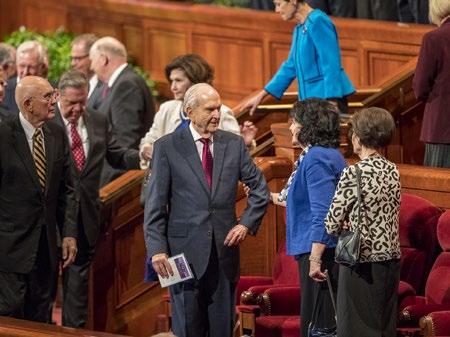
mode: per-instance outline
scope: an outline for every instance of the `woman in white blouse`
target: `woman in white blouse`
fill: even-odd
[[[214,71],[210,66],[203,58],[196,54],[187,54],[176,57],[171,63],[166,66],[165,71],[166,77],[169,81],[171,90],[174,96],[174,99],[161,104],[159,111],[155,115],[153,124],[145,136],[141,141],[140,148],[140,157],[143,162],[148,163],[152,156],[153,144],[156,140],[165,135],[187,126],[190,122],[182,110],[182,103],[186,91],[193,85],[199,83],[206,83],[211,84],[214,77]],[[219,128],[243,136],[246,144],[250,147],[254,145],[254,139],[257,130],[253,123],[246,121],[240,129],[238,123],[231,110],[223,104],[220,110],[221,112]]]

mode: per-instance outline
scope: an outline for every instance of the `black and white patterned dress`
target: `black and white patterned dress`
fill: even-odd
[[[395,165],[382,156],[371,156],[357,163],[361,170],[361,188],[363,209],[362,210],[362,222],[359,227],[362,235],[360,262],[378,262],[400,258],[399,229],[399,214],[401,190],[400,185],[399,173]],[[356,227],[358,211],[357,202],[357,185],[355,164],[348,167],[343,171],[325,222],[327,233],[334,235],[339,235],[344,220],[350,221],[352,227]]]

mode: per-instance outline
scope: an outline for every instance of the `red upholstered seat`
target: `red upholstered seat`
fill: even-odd
[[[425,289],[425,296],[415,296],[405,298],[405,302],[410,303],[402,311],[400,315],[400,325],[405,326],[413,326],[418,327],[418,322],[420,318],[434,311],[450,310],[450,210],[448,210],[440,216],[437,228],[437,237],[443,252],[439,254],[428,276]]]
[[[421,319],[420,325],[422,329],[424,336],[450,336],[450,311],[436,311],[438,312],[433,312],[426,316]]]
[[[415,291],[419,294],[423,294],[425,284],[427,276],[436,257],[440,251],[436,236],[436,229],[437,223],[442,211],[427,200],[407,193],[403,193],[401,199],[401,205],[399,217],[400,237],[400,243],[402,256],[401,261],[401,274],[400,279],[410,284]]]
[[[285,329],[286,333],[292,332],[289,326],[292,322],[295,323],[295,320],[299,320],[299,316],[295,317],[287,315],[285,316],[263,316],[256,318],[255,333],[254,337],[284,337],[283,332],[283,325],[286,324]],[[297,334],[291,335],[289,336],[295,337],[299,337],[300,332],[297,329]],[[298,327],[299,330],[299,324]]]

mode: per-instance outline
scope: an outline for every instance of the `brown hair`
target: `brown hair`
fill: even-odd
[[[375,107],[371,107],[356,112],[352,117],[350,124],[349,134],[350,138],[352,133],[359,137],[361,144],[369,148],[380,148],[389,145],[393,137],[395,130],[395,123],[391,114],[385,109]]]
[[[165,69],[165,74],[168,81],[170,82],[170,75],[173,69],[179,69],[183,70],[189,80],[194,84],[201,83],[205,83],[212,84],[214,77],[214,71],[210,65],[198,54],[187,54],[176,57],[168,64]]]

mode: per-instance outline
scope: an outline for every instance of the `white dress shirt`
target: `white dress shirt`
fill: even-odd
[[[24,130],[27,140],[31,153],[33,153],[33,137],[35,133],[36,129],[30,122],[26,120],[22,113],[23,112],[19,112],[19,119],[22,126]],[[44,148],[44,153],[45,151],[45,145],[44,134],[41,129],[43,140],[44,140],[43,144]]]
[[[203,146],[204,146],[202,142],[200,140],[202,137],[194,128],[191,122],[189,125],[189,128],[193,137],[200,159],[201,162],[202,160]],[[212,134],[209,138],[210,142],[209,141],[209,146],[212,157],[214,157],[213,148],[213,136]]]
[[[77,126],[76,128],[79,134],[81,139],[86,160],[89,149],[89,139],[86,126],[84,122],[84,121],[83,117],[80,117],[77,122]],[[71,123],[61,115],[62,118],[66,129],[70,144],[72,147],[71,127]]]

